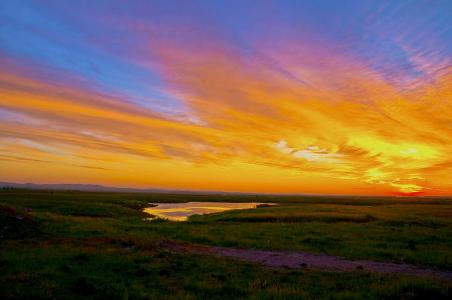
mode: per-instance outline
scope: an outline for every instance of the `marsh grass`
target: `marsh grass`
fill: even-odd
[[[452,270],[452,201],[446,199],[414,200],[379,198],[330,198],[235,196],[98,193],[9,190],[0,192],[0,298],[5,299],[200,299],[250,298],[262,299],[446,299],[451,297],[451,285],[431,279],[372,274],[362,271],[340,273],[305,270],[268,269],[257,265],[214,257],[168,252],[159,242],[169,239],[201,244],[260,249],[304,250],[339,255],[352,259],[366,259],[400,261]],[[180,202],[194,200],[236,202],[245,201],[281,203],[277,206],[265,206],[252,210],[241,210],[191,217],[188,222],[171,222],[162,220],[144,221],[147,216],[140,211],[150,202]]]

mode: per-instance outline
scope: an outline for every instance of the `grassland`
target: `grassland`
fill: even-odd
[[[348,272],[331,272],[307,270],[269,269],[258,265],[216,257],[183,253],[174,253],[161,246],[161,240],[231,247],[266,249],[301,250],[338,255],[348,258],[403,262],[452,271],[452,199],[363,198],[349,197],[336,198],[223,195],[202,195],[71,192],[17,190],[2,190],[0,197],[0,299],[146,299],[165,298],[169,299],[226,298],[283,299],[445,299],[452,297],[452,284],[433,279],[368,273],[364,271]],[[281,204],[253,210],[233,211],[216,214],[191,217],[188,222],[148,221],[140,210],[150,202],[183,202],[188,201],[266,202]]]

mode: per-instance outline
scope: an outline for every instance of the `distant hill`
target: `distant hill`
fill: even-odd
[[[62,190],[66,191],[70,190],[83,191],[113,192],[137,192],[146,193],[151,192],[155,193],[160,192],[173,192],[177,193],[182,192],[188,192],[186,191],[173,190],[159,189],[150,189],[128,188],[114,187],[98,185],[86,184],[44,184],[24,183],[20,183],[0,182],[0,188],[10,188],[23,189],[46,190]]]
[[[183,194],[219,194],[223,195],[231,194],[252,195],[256,195],[256,193],[223,192],[219,191],[208,191],[173,189],[145,188],[131,188],[115,187],[99,185],[87,184],[44,184],[26,183],[22,183],[0,182],[0,189],[5,188],[25,189],[36,190],[50,190],[73,191],[80,191],[103,192],[120,192],[143,193],[160,193]]]

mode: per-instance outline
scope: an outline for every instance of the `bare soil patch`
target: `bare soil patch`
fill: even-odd
[[[298,251],[297,252],[285,251],[274,251],[250,249],[244,249],[199,245],[178,243],[173,241],[166,241],[161,244],[169,250],[179,252],[212,255],[236,259],[257,263],[274,268],[303,268],[330,271],[356,271],[356,270],[405,275],[424,277],[434,277],[449,281],[452,281],[452,271],[445,271],[408,264],[402,263],[382,262],[367,260],[349,260],[336,256]]]

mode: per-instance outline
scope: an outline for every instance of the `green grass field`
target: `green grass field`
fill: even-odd
[[[368,273],[364,271],[346,272],[329,272],[304,269],[272,269],[250,263],[210,256],[171,252],[160,245],[164,239],[197,244],[245,248],[312,251],[336,255],[351,259],[365,259],[411,263],[446,270],[452,270],[452,199],[330,197],[214,195],[204,195],[72,192],[17,190],[1,190],[0,196],[0,299],[9,299],[212,299],[240,298],[267,299],[450,299],[452,295],[452,283],[433,279]],[[230,211],[216,214],[190,217],[189,222],[149,221],[141,211],[150,202],[183,202],[187,201],[264,202],[280,204],[251,210]]]

